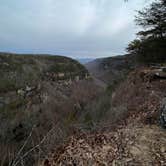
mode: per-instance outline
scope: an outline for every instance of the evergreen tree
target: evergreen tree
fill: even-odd
[[[160,0],[153,2],[150,6],[138,12],[138,16],[136,18],[136,24],[143,27],[143,28],[145,30],[138,32],[137,36],[140,38],[135,40],[130,43],[127,49],[130,53],[137,54],[138,57],[141,62],[149,63],[152,62],[165,62],[166,60],[166,0]]]

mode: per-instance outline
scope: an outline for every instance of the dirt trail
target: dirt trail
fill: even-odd
[[[116,166],[164,166],[166,162],[166,132],[162,129],[155,125],[149,126],[150,125],[142,126],[141,125],[134,127],[127,127],[123,129],[117,130],[119,131],[100,134],[88,135],[81,135],[78,137],[72,137],[68,143],[61,149],[51,156],[49,160],[45,160],[43,164],[45,166],[68,165],[75,166],[87,166],[91,165],[96,166],[111,166],[109,165]]]

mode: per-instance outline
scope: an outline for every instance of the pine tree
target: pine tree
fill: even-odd
[[[148,63],[153,62],[166,62],[166,0],[160,0],[153,2],[149,7],[145,8],[141,11],[138,12],[138,16],[136,18],[136,24],[142,27],[143,31],[138,32],[138,34],[137,34],[139,38],[130,43],[127,49],[130,53],[137,54],[140,61]]]
[[[139,11],[138,14],[137,18],[136,16],[136,21],[137,25],[142,26],[145,30],[138,33],[138,35],[140,35],[148,37],[150,36],[157,37],[161,38],[166,37],[166,0],[161,0],[157,2],[153,2],[149,8],[145,8],[143,11]]]

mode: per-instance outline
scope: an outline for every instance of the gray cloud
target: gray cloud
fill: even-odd
[[[95,56],[93,57],[106,56],[125,53],[124,52],[127,43],[135,37],[136,28],[133,21],[134,19],[135,11],[133,10],[142,8],[145,4],[144,0],[137,0],[126,3],[122,0],[83,0],[34,0],[23,1],[21,0],[1,0],[0,11],[0,51],[9,51],[29,53],[48,53],[66,55],[76,57],[86,57]]]

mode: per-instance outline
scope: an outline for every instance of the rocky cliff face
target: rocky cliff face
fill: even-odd
[[[33,56],[34,55],[20,55],[4,53],[0,53],[0,72],[1,76],[0,85],[0,92],[5,92],[21,88],[25,88],[25,86],[35,85],[39,82],[43,81],[44,80],[52,80],[56,81],[63,80],[67,80],[71,79],[74,80],[76,76],[79,76],[80,78],[84,78],[87,72],[85,68],[80,64],[76,61],[66,57],[60,56],[37,55]]]
[[[38,55],[20,55],[4,53],[0,53],[0,132],[0,149],[4,149],[0,156],[0,163],[5,161],[7,164],[10,156],[6,155],[9,153],[14,155],[18,151],[20,147],[28,137],[31,132],[32,128],[34,128],[32,141],[28,142],[26,148],[30,148],[34,143],[39,141],[49,130],[53,126],[57,125],[57,131],[60,125],[64,127],[64,133],[67,128],[75,119],[82,110],[81,104],[84,105],[89,102],[90,98],[96,97],[95,96],[96,91],[90,92],[87,88],[93,86],[91,82],[87,80],[88,72],[83,66],[76,61],[69,58],[60,56]],[[63,138],[57,137],[58,141]],[[30,160],[32,161],[33,156]]]
[[[0,81],[0,109],[3,110],[9,108],[10,106],[14,109],[19,107],[26,102],[25,100],[30,97],[35,96],[41,92],[43,83],[50,83],[58,85],[58,84],[65,85],[71,84],[72,82],[77,81],[84,79],[88,75],[88,71],[80,64],[76,61],[72,60],[72,59],[60,56],[34,55],[36,56],[30,55],[20,55],[4,53],[0,53],[0,76],[1,74]],[[20,103],[20,98],[22,98],[23,102],[24,103]],[[39,100],[41,100],[41,96]]]

